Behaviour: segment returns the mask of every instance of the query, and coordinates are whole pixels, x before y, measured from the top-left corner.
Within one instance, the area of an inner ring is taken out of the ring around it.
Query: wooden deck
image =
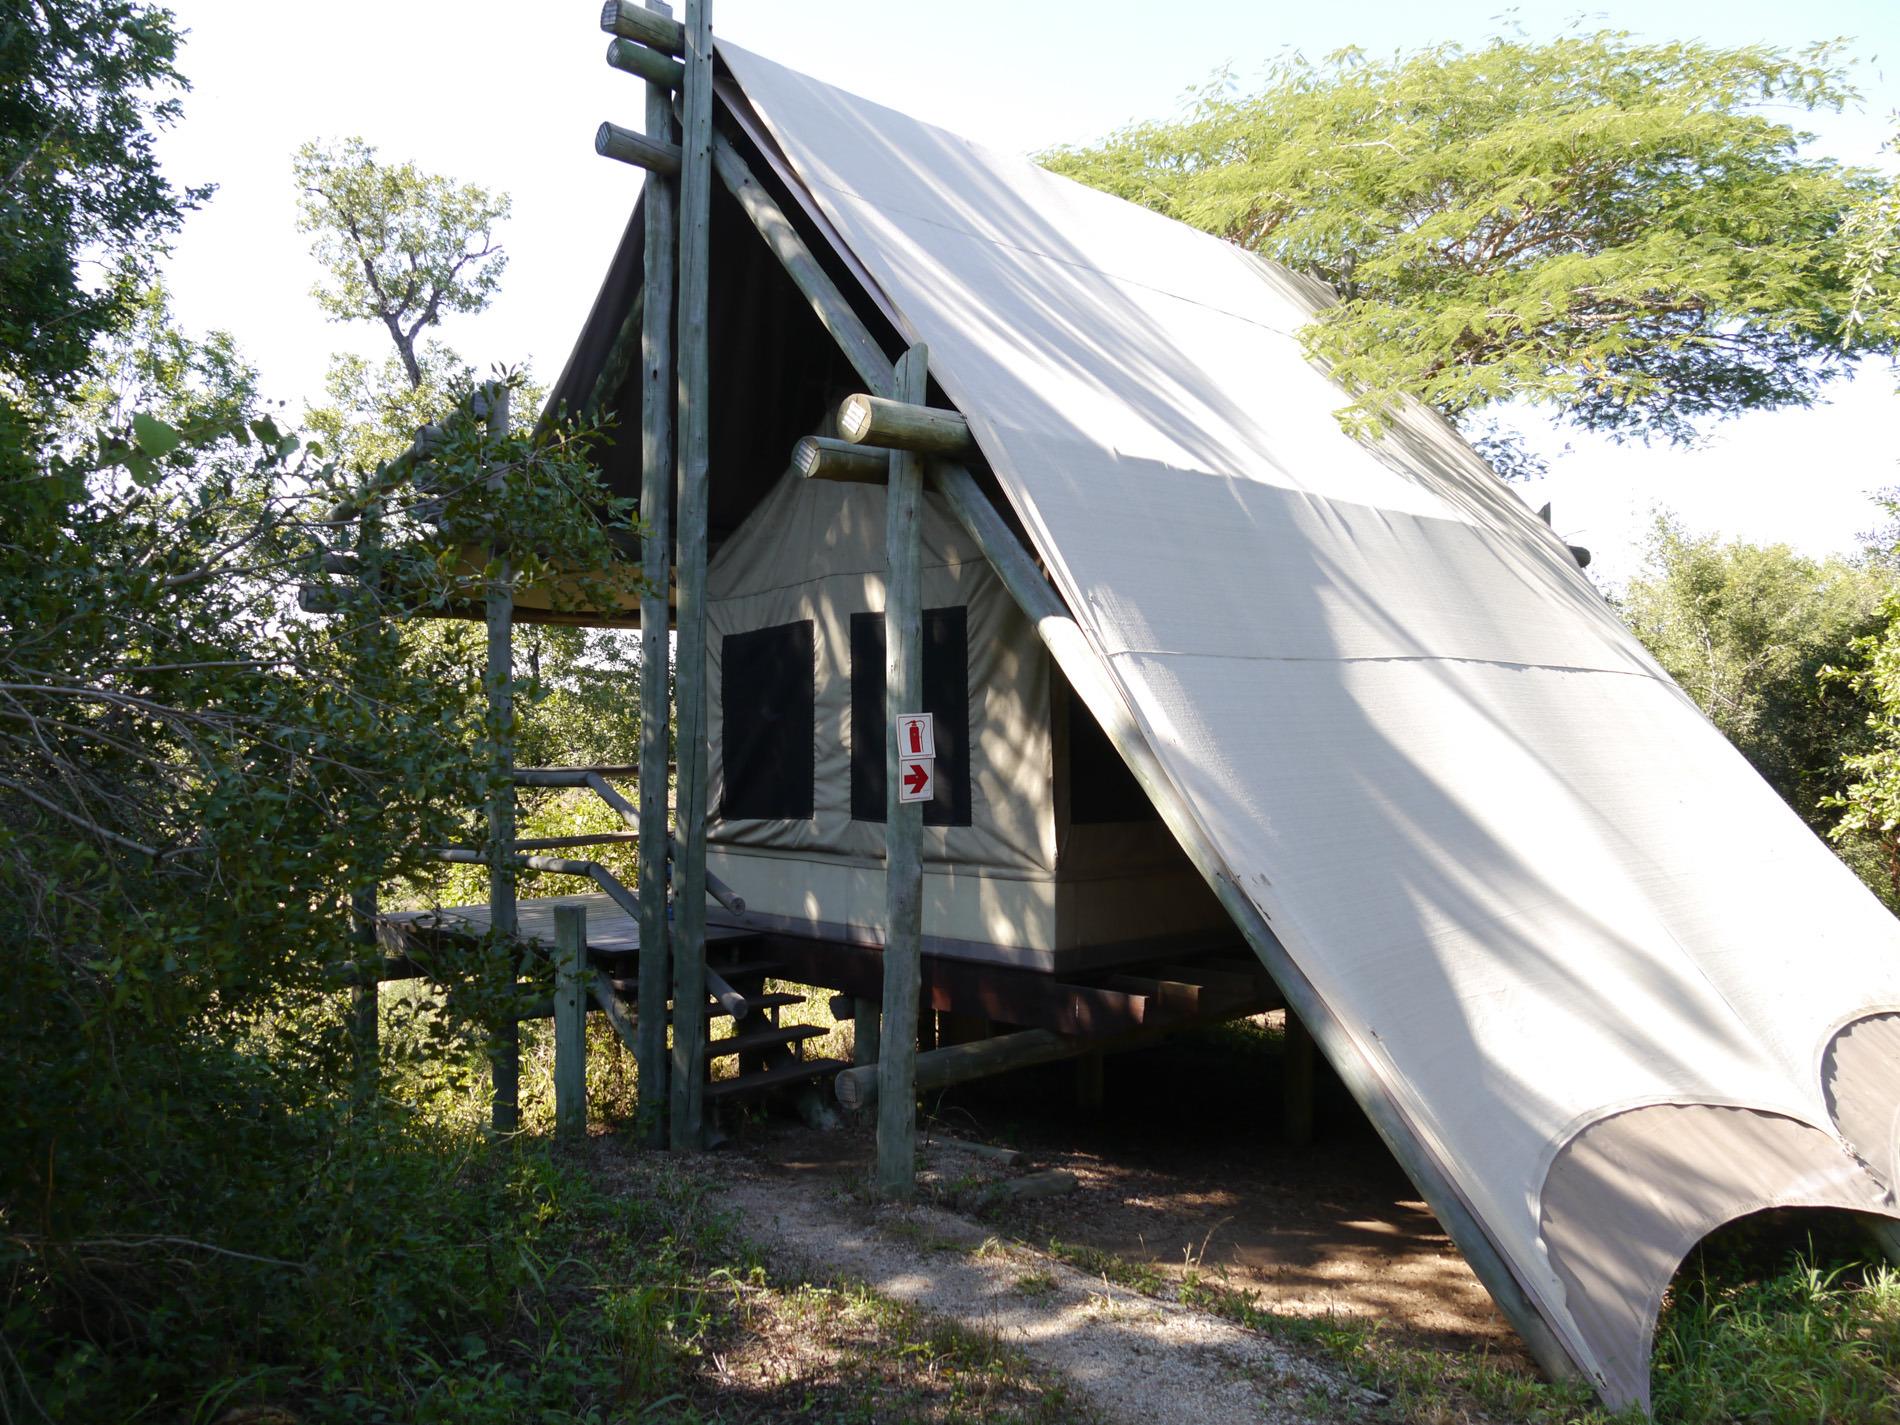
[[[639,950],[639,924],[605,894],[592,893],[540,898],[524,898],[518,901],[517,918],[519,936],[552,948],[554,941],[554,908],[561,906],[584,906],[587,911],[587,935],[590,958],[620,960],[637,957]],[[429,948],[439,937],[478,937],[486,933],[490,923],[487,905],[385,914],[378,918],[379,941],[386,952],[399,955]],[[709,947],[752,938],[755,933],[739,927],[707,923],[706,942]]]

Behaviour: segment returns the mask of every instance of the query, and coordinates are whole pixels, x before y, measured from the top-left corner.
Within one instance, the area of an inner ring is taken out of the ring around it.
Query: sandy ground
[[[812,1145],[813,1136],[787,1132],[756,1146],[786,1149],[791,1160],[753,1153],[726,1159],[722,1204],[737,1213],[746,1235],[765,1249],[783,1271],[860,1280],[880,1294],[999,1337],[1040,1367],[1065,1375],[1105,1418],[1137,1425],[1225,1425],[1229,1422],[1299,1422],[1346,1413],[1371,1399],[1318,1362],[1214,1316],[1139,1295],[1069,1268],[1030,1248],[1001,1243],[988,1227],[963,1215],[928,1205],[873,1204],[830,1171],[858,1156],[827,1151],[846,1142]],[[957,1176],[954,1148],[930,1153],[943,1175]]]
[[[995,1234],[1039,1247],[1056,1240],[1099,1249],[1178,1278],[1191,1269],[1256,1297],[1264,1308],[1307,1317],[1348,1316],[1447,1350],[1482,1350],[1501,1363],[1531,1367],[1515,1335],[1342,1088],[1321,1076],[1316,1143],[1296,1152],[1281,1141],[1278,1043],[1270,1036],[1227,1033],[1177,1041],[1107,1060],[1104,1110],[1090,1115],[1076,1109],[1073,1065],[1052,1065],[952,1091],[927,1103],[925,1131],[1023,1147],[1038,1166],[1068,1168],[1081,1182],[1073,1195],[988,1211],[984,1219]],[[832,1183],[864,1181],[871,1144],[863,1127],[840,1134],[810,1134],[775,1124],[740,1135],[750,1155]]]

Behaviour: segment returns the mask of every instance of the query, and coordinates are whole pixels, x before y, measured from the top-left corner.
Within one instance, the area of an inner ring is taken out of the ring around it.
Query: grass
[[[1720,1235],[1693,1258],[1673,1287],[1658,1328],[1653,1363],[1653,1419],[1669,1425],[1900,1425],[1900,1272],[1853,1261],[1857,1243],[1840,1239],[1790,1255],[1770,1234],[1769,1250],[1739,1251]],[[1552,1384],[1483,1352],[1454,1352],[1420,1344],[1362,1319],[1340,1315],[1302,1316],[1267,1309],[1257,1296],[1191,1270],[1175,1281],[1154,1267],[1093,1248],[1052,1240],[1049,1254],[1095,1276],[1150,1296],[1178,1300],[1327,1359],[1381,1403],[1348,1409],[1319,1399],[1307,1402],[1314,1419],[1522,1422],[1526,1425],[1601,1425],[1642,1420],[1636,1411],[1613,1417],[1575,1384]],[[1734,1230],[1743,1236],[1763,1229],[1745,1224]]]

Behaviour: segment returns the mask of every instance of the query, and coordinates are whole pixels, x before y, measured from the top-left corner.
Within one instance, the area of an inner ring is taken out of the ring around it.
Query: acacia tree
[[[1410,395],[1458,419],[1505,400],[1544,406],[1559,419],[1613,435],[1691,440],[1705,419],[1812,401],[1829,377],[1862,357],[1895,349],[1892,324],[1849,321],[1851,312],[1893,302],[1897,283],[1886,269],[1850,268],[1842,227],[1848,214],[1891,200],[1892,186],[1876,175],[1802,153],[1806,135],[1764,108],[1837,109],[1853,97],[1846,56],[1836,44],[1800,50],[1643,42],[1605,31],[1541,43],[1502,37],[1472,51],[1448,44],[1379,61],[1352,49],[1316,63],[1295,55],[1276,61],[1259,91],[1237,95],[1225,74],[1199,92],[1181,120],[1132,126],[1099,145],[1046,154],[1050,168],[1168,214],[1328,281],[1341,299],[1305,329],[1304,340],[1358,398],[1349,415],[1363,422]]]

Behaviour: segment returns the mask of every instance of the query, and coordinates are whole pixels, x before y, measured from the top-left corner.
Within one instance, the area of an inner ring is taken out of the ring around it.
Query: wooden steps
[[[733,1078],[711,1081],[703,1091],[708,1102],[730,1101],[788,1086],[830,1076],[848,1066],[841,1060],[818,1058],[814,1059],[795,1059],[766,1070]]]
[[[823,1037],[828,1031],[817,1025],[793,1025],[759,1029],[710,1040],[709,1057],[723,1057],[760,1049],[785,1047],[814,1038]]]

